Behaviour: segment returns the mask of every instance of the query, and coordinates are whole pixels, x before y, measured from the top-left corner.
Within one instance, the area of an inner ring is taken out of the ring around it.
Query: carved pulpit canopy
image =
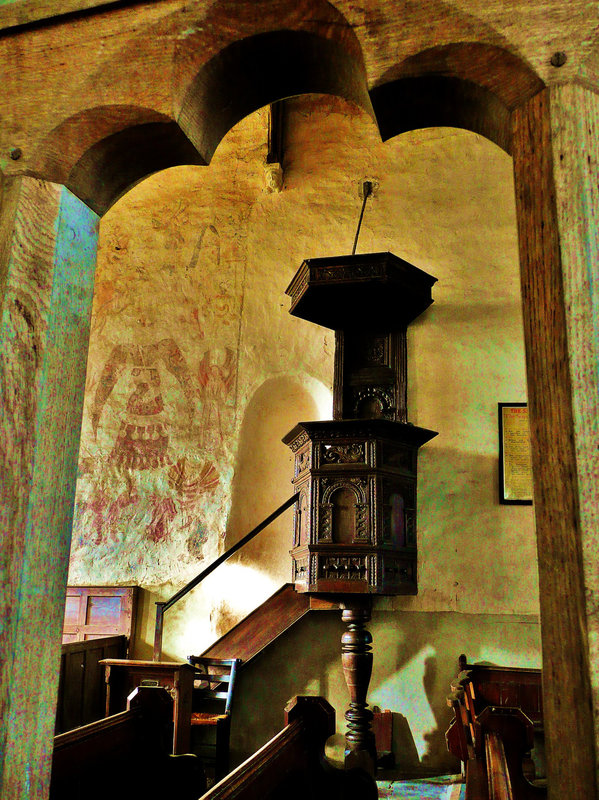
[[[299,423],[283,440],[295,452],[294,484],[300,496],[296,509],[293,549],[293,578],[297,591],[336,593],[406,594],[417,592],[416,555],[416,520],[417,449],[437,434],[407,423],[407,325],[426,310],[432,302],[431,288],[436,279],[391,253],[374,253],[305,260],[286,291],[292,297],[291,314],[336,330],[333,421]]]

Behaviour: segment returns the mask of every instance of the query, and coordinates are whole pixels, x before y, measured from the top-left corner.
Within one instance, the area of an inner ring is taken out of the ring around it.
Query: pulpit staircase
[[[297,593],[291,583],[286,583],[258,607],[199,655],[215,658],[236,658],[241,660],[242,664],[246,664],[254,658],[264,649],[311,610],[326,610],[339,607],[314,599],[310,599],[309,595]],[[299,495],[295,493],[249,533],[228,549],[167,601],[156,603],[156,619],[153,657],[155,661],[160,661],[162,653],[162,641],[165,612],[177,603],[199,584],[219,566],[242,548],[283,513],[297,503]]]

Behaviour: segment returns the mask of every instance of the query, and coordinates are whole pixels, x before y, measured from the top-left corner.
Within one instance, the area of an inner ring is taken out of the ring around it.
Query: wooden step
[[[307,613],[310,609],[310,597],[306,594],[296,592],[292,584],[285,584],[259,607],[252,612],[200,655],[205,657],[224,658],[240,658],[244,664],[248,662]]]

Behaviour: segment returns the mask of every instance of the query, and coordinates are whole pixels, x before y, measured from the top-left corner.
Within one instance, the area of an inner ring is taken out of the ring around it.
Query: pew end
[[[128,800],[132,797],[142,797],[146,800],[161,800],[170,795],[173,786],[177,786],[177,800],[196,800],[205,791],[206,783],[201,761],[194,755],[171,755],[173,703],[167,691],[159,687],[138,687],[128,696],[127,710],[55,736],[50,791],[50,800],[104,800],[109,797],[113,800]]]

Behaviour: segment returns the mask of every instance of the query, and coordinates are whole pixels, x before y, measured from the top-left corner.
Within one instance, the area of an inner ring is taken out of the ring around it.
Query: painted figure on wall
[[[233,467],[236,415],[239,309],[242,299],[245,231],[237,215],[212,218],[210,207],[182,197],[181,186],[175,183],[170,194],[162,192],[160,206],[155,203],[156,191],[151,178],[130,193],[103,219],[98,259],[83,428],[73,538],[72,580],[91,584],[102,579],[103,564],[120,572],[114,579],[139,582],[178,580],[180,573],[203,557],[207,538],[224,536]]]
[[[91,410],[92,429],[96,437],[101,414],[106,402],[126,368],[130,368],[129,378],[134,388],[128,398],[110,460],[119,468],[150,469],[168,464],[169,422],[165,413],[165,406],[162,394],[160,370],[161,365],[176,378],[186,399],[190,422],[194,412],[193,392],[190,373],[180,349],[173,339],[164,339],[153,345],[116,345],[104,367],[97,386]]]
[[[235,383],[236,375],[235,355],[231,347],[226,347],[223,361],[218,360],[219,354],[212,351],[206,351],[200,363],[198,371],[199,383],[203,390],[202,397],[202,407],[201,440],[204,447],[222,444],[225,436],[224,427],[224,410],[229,403]]]

